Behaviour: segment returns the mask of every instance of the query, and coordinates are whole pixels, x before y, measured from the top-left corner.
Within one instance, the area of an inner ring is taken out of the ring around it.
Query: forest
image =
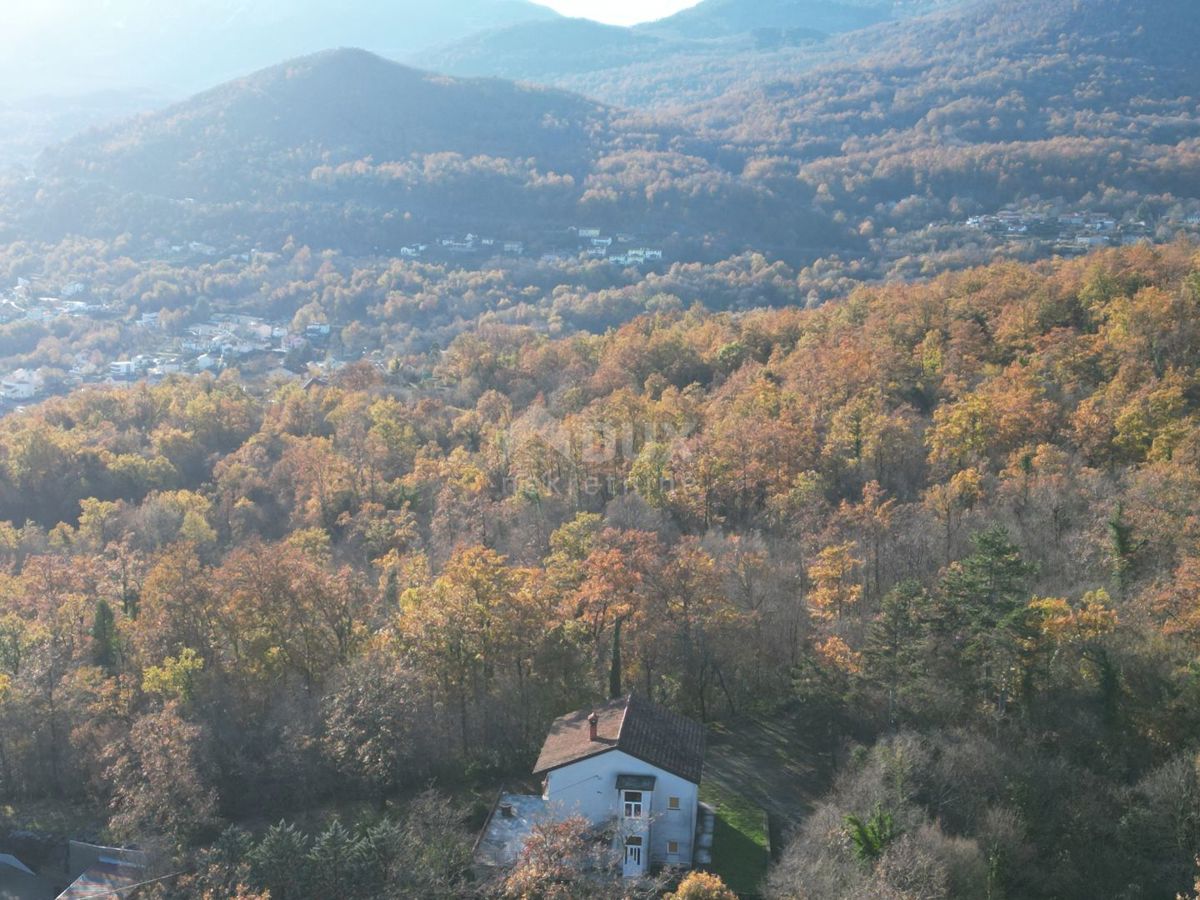
[[[621,686],[711,724],[753,714],[796,718],[812,735],[827,792],[782,849],[763,889],[768,898],[1171,897],[1192,887],[1200,848],[1200,625],[1195,598],[1200,585],[1200,249],[1186,241],[1105,251],[1080,260],[991,265],[908,285],[866,286],[817,309],[708,310],[677,298],[599,333],[562,333],[484,318],[427,358],[422,378],[359,362],[322,381],[267,388],[226,373],[123,387],[87,387],[8,416],[0,447],[0,820],[17,827],[12,810],[52,810],[104,839],[154,847],[181,875],[165,897],[601,897],[601,887],[562,875],[571,835],[546,834],[531,863],[498,882],[472,880],[469,852],[487,789],[527,773],[548,722]]]

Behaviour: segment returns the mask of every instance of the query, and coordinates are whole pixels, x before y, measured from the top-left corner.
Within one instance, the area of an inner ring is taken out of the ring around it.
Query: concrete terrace
[[[497,868],[511,865],[519,855],[535,824],[542,820],[546,814],[548,804],[541,796],[502,793],[487,822],[476,846],[475,861],[477,865]]]

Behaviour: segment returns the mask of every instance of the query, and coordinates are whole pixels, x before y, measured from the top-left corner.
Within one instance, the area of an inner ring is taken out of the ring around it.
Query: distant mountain
[[[562,18],[522,23],[484,31],[454,43],[415,55],[408,60],[420,67],[460,76],[494,76],[538,82],[549,81],[564,73],[577,73],[624,66],[675,49],[656,36],[636,32],[632,29],[576,18]]]
[[[266,190],[277,192],[280,182],[309,181],[313,168],[367,160],[378,162],[405,160],[416,154],[444,153],[528,158],[549,171],[583,172],[592,157],[596,133],[603,134],[610,114],[603,106],[573,95],[496,80],[459,80],[417,71],[359,49],[329,51],[281,64],[210,90],[164,110],[83,134],[42,154],[38,171],[51,177],[99,180],[123,190],[178,197],[235,200]]]
[[[504,235],[561,234],[581,220],[614,230],[677,234],[706,247],[737,250],[766,243],[811,246],[837,234],[826,218],[757,189],[740,174],[740,164],[670,122],[647,120],[569,93],[493,79],[459,79],[422,72],[359,50],[337,50],[293,60],[221,86],[156,113],[84,133],[43,153],[34,177],[10,182],[0,201],[0,232],[55,237],[64,234],[131,235],[135,244],[170,234],[224,245],[298,238],[351,251],[398,250],[403,242],[484,229]]]
[[[286,59],[339,46],[358,46],[395,58],[460,39],[481,30],[526,21],[553,20],[557,13],[527,0],[441,0],[435,4],[409,0],[173,0],[169,4],[158,0],[43,0],[35,4],[5,4],[0,13],[0,92],[10,99],[48,93],[83,93],[108,88],[139,88],[179,97]]]
[[[1053,56],[1068,53],[1084,56],[1101,56],[1117,61],[1137,61],[1163,72],[1173,69],[1195,74],[1200,67],[1200,8],[1190,0],[990,0],[968,5],[947,15],[937,16],[903,30],[904,49],[912,58],[929,60],[970,50],[1016,55]]]
[[[1200,195],[1200,119],[1200,18],[1193,0],[988,0],[919,19],[888,24],[830,39],[830,53],[842,52],[844,59],[784,77],[736,85],[723,96],[697,102],[681,115],[695,133],[748,158],[747,166],[763,173],[759,184],[775,192],[807,184],[819,206],[859,223],[862,234],[910,236],[893,244],[896,258],[919,259],[934,252],[933,237],[915,237],[931,225],[951,225],[1010,204],[1056,209],[1091,208],[1145,223]]]
[[[753,32],[759,29],[802,28],[821,33],[830,34],[861,29],[893,18],[893,3],[889,0],[842,0],[710,0],[703,0],[698,4],[664,19],[638,26],[639,31],[650,34],[697,39],[709,39]]]
[[[143,92],[103,91],[76,96],[39,96],[23,100],[0,101],[0,172],[12,165],[29,166],[46,146],[64,141],[81,131],[162,107],[169,99]]]
[[[985,139],[1017,141],[1109,135],[1133,140],[1157,135],[1149,123],[1175,109],[1174,124],[1188,134],[1196,128],[1194,109],[1186,99],[1197,94],[1200,75],[1200,18],[1193,0],[983,0],[919,18],[837,37],[829,43],[844,59],[790,77],[734,88],[723,101],[695,105],[696,117],[731,124],[729,135],[753,119],[756,132],[781,134],[780,123],[787,122],[787,140],[834,140],[896,132],[896,128],[920,127],[911,139],[940,144],[947,151]],[[870,106],[873,114],[846,117],[846,111]]]
[[[585,20],[564,18],[518,24],[489,30],[407,58],[419,67],[461,76],[493,75],[555,86],[623,105],[647,107],[667,106],[720,93],[739,82],[756,81],[843,59],[854,52],[845,45],[827,48],[827,37],[848,32],[854,34],[879,23],[903,20],[960,4],[963,0],[703,0],[699,4],[667,18],[631,28],[612,27]]]

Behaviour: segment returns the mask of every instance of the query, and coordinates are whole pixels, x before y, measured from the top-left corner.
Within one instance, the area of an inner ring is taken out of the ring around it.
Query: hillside
[[[1200,551],[1200,268],[1195,243],[1032,265],[997,265],[918,284],[864,290],[822,308],[715,314],[677,302],[596,335],[562,334],[487,319],[450,343],[376,367],[365,360],[307,385],[254,386],[229,372],[125,387],[93,386],[9,416],[0,432],[0,628],[4,628],[0,792],[9,828],[27,828],[70,799],[114,839],[166,847],[176,900],[270,895],[328,900],[522,896],[471,879],[469,846],[501,783],[526,777],[553,717],[634,688],[696,719],[717,722],[739,750],[747,715],[806,736],[768,748],[774,779],[838,777],[787,843],[763,893],[772,900],[998,896],[1048,900],[1174,896],[1192,883],[1196,853]],[[286,264],[303,297],[346,295],[332,286],[346,263],[298,250]],[[617,868],[610,891],[600,869],[570,897],[628,898]],[[857,853],[847,823],[872,821],[872,854]],[[525,881],[562,895],[560,870]],[[386,272],[401,300],[407,273]]]
[[[908,273],[933,267],[933,255],[977,242],[969,232],[953,231],[971,216],[992,214],[1009,204],[1054,215],[1072,209],[1097,209],[1116,219],[1151,228],[1197,200],[1200,169],[1196,46],[1200,36],[1200,17],[1186,0],[1147,4],[1130,0],[1049,0],[1037,3],[994,0],[832,39],[827,52],[854,49],[859,58],[756,84],[737,84],[722,97],[693,103],[683,118],[699,134],[748,156],[768,189],[808,191],[822,209],[840,211],[873,237],[874,258],[912,261]],[[923,231],[930,225],[950,229],[943,233]]]
[[[801,136],[865,136],[922,123],[945,128],[946,122],[978,120],[983,103],[997,105],[996,118],[984,127],[1009,140],[1029,140],[1053,134],[1078,134],[1080,129],[1120,132],[1124,126],[1114,116],[1155,116],[1193,91],[1200,20],[1189,0],[1168,0],[1147,4],[1132,0],[986,0],[906,21],[835,38],[830,47],[848,59],[750,89],[736,88],[730,93],[728,107],[744,109],[743,122],[759,119],[773,104],[776,118]],[[880,104],[877,114],[853,119],[820,116],[822,109],[842,111],[854,100]],[[696,106],[696,113],[725,119],[730,111],[719,104]],[[1020,125],[1005,114],[1015,104],[1021,108]],[[837,121],[842,127],[834,133],[829,126]]]

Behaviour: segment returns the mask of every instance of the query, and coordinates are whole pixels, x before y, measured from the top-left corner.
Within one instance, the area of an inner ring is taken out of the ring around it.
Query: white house
[[[610,835],[627,877],[639,877],[655,866],[689,867],[693,864],[699,810],[698,791],[704,761],[705,731],[702,725],[635,694],[560,717],[552,724],[533,771],[544,778],[542,796],[502,795],[477,844],[476,861],[483,866],[506,866],[516,860],[534,824],[580,814],[592,824],[598,834]]]
[[[44,384],[42,377],[37,373],[22,368],[11,372],[0,381],[0,394],[5,400],[18,401],[33,399],[42,391]]]

